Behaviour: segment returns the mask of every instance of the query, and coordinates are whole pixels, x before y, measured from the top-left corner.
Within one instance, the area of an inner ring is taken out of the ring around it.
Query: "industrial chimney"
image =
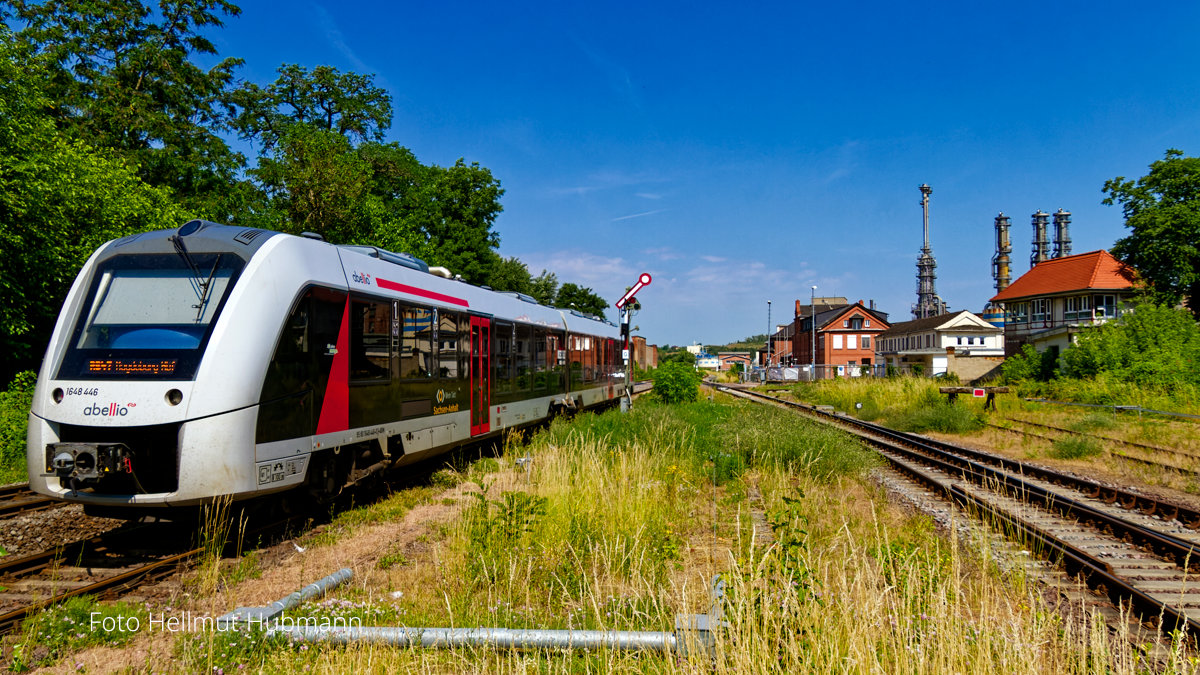
[[[1049,243],[1047,233],[1047,227],[1049,223],[1049,214],[1043,212],[1039,209],[1036,213],[1032,215],[1032,222],[1034,233],[1033,249],[1030,261],[1031,268],[1049,259]]]
[[[911,307],[915,319],[926,318],[946,313],[946,304],[937,296],[935,288],[936,270],[936,262],[929,244],[929,197],[933,191],[927,184],[923,184],[918,188],[922,194],[921,204],[923,212],[923,248],[917,262],[917,302]]]
[[[996,253],[992,260],[992,269],[997,293],[1002,292],[1011,282],[1011,255],[1012,250],[1009,232],[1011,219],[1000,212],[994,221],[996,236]]]
[[[1054,230],[1055,229],[1053,258],[1059,258],[1071,255],[1072,246],[1069,231],[1070,219],[1071,213],[1067,212],[1060,208],[1053,216]]]

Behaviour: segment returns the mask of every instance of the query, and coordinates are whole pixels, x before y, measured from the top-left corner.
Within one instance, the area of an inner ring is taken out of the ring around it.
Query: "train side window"
[[[543,391],[548,387],[549,367],[547,356],[547,331],[543,328],[535,328],[534,332],[532,360],[534,375],[534,391]]]
[[[391,375],[390,367],[391,301],[375,301],[362,298],[351,298],[350,344],[350,379],[355,380],[389,380]]]
[[[401,305],[399,375],[402,379],[423,379],[433,377],[435,373],[433,347],[433,311],[427,308]]]
[[[512,391],[512,372],[511,355],[513,336],[513,327],[511,323],[499,321],[493,321],[492,360],[493,371],[491,384],[494,394],[506,394]]]
[[[525,324],[516,324],[516,336],[514,348],[515,374],[515,391],[527,391],[531,388],[532,370],[531,364],[532,346],[532,328]]]
[[[438,331],[437,335],[438,345],[439,376],[443,378],[461,378],[461,371],[459,321],[459,316],[457,312],[442,310],[438,311]]]

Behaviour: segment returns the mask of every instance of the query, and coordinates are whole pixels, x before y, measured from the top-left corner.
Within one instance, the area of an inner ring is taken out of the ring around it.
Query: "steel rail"
[[[1002,486],[1029,501],[1040,502],[1043,507],[1100,530],[1106,529],[1118,538],[1128,538],[1174,560],[1177,565],[1185,569],[1200,566],[1200,560],[1193,561],[1197,545],[1117,518],[1092,507],[981,463],[954,456],[954,451],[934,448],[920,440],[909,439],[904,445],[859,434],[861,438],[883,450],[883,455],[895,466],[963,506],[977,509],[991,517],[991,523],[1006,525],[1061,559],[1069,572],[1084,575],[1090,586],[1103,589],[1115,603],[1128,602],[1141,616],[1158,617],[1167,629],[1183,628],[1196,637],[1200,637],[1200,623],[1166,602],[1158,600],[1132,585],[1107,563],[1096,559],[1081,549],[977,497],[961,486],[949,482],[940,482],[896,457],[892,453],[925,463],[950,476],[960,475],[965,479],[984,485]],[[813,412],[811,408],[751,392],[737,392]],[[847,421],[843,416],[825,415],[840,422]],[[923,449],[911,448],[908,444],[925,445]]]
[[[1195,472],[1193,470],[1168,463],[1129,455],[1116,451],[1111,451],[1107,453],[1112,457],[1126,461],[1151,467],[1183,473]],[[988,427],[996,430],[1042,440],[1051,443],[1058,441],[1059,439],[1028,431],[999,425],[991,423],[985,423]],[[1102,437],[1080,434],[1085,437],[1103,440],[1114,440]],[[1061,430],[1070,433],[1078,433],[1067,430]]]
[[[59,501],[39,494],[30,490],[27,483],[0,487],[0,518],[16,515],[22,513],[55,508],[66,504]]]
[[[954,453],[966,456],[976,461],[999,466],[1012,472],[1075,489],[1090,498],[1118,505],[1128,510],[1137,510],[1146,515],[1157,514],[1165,520],[1176,520],[1190,529],[1200,529],[1200,511],[1190,507],[1157,499],[1148,495],[1114,486],[1104,484],[1085,478],[1062,473],[1011,459],[895,430],[840,414],[824,412],[811,405],[778,399],[755,392],[735,390],[742,394],[805,411],[814,416],[867,430],[902,443],[918,444],[928,447],[939,447]],[[729,388],[708,384],[720,390]]]
[[[1088,433],[1013,417],[1007,417],[1008,420],[1017,423],[1051,430],[1067,434],[1076,435],[1144,450],[1178,455],[1192,459],[1200,459],[1200,454],[1184,450],[1151,445],[1124,440],[1101,435]]]

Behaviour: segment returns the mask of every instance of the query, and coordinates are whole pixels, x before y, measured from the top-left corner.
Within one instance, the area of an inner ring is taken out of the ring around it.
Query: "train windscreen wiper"
[[[202,318],[204,309],[207,303],[212,281],[220,262],[220,257],[219,253],[207,279],[202,279],[200,271],[183,242],[181,235],[177,234],[169,237],[175,250],[184,261],[192,275],[193,289],[199,299],[199,303],[191,306],[197,310],[196,322]]]

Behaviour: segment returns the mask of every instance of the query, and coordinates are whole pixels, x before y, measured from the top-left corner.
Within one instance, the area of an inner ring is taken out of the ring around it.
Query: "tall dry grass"
[[[475,475],[459,520],[437,532],[426,555],[386,570],[384,584],[348,596],[345,610],[408,626],[477,626],[670,631],[676,615],[710,610],[709,580],[719,572],[728,586],[721,608],[728,627],[718,633],[714,655],[563,651],[513,652],[476,648],[435,651],[362,646],[340,648],[275,645],[238,652],[238,659],[204,666],[270,672],[409,672],[536,672],[907,673],[1135,673],[1157,668],[1096,620],[1066,621],[1044,604],[1039,587],[1022,577],[1019,566],[1000,573],[985,550],[950,543],[927,519],[895,507],[864,477],[872,462],[854,440],[814,426],[785,412],[720,401],[676,407],[641,404],[629,415],[584,416],[571,424],[559,423],[526,446],[507,452],[499,474]],[[1190,664],[1179,654],[1164,670],[1182,672]],[[515,456],[529,456],[528,472],[514,463]],[[304,607],[299,612],[329,611],[325,604]]]

